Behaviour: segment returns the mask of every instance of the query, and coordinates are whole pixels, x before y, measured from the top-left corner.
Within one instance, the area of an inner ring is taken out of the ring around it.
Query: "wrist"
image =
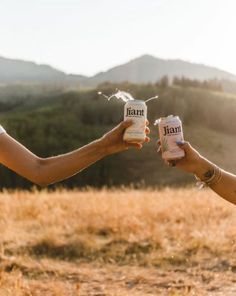
[[[209,178],[211,174],[214,170],[214,164],[209,161],[203,157],[200,157],[200,158],[196,167],[193,173],[201,180],[203,181]]]
[[[107,140],[103,137],[100,138],[96,141],[97,143],[98,148],[99,152],[102,156],[103,157],[107,156],[108,155],[113,153],[110,150],[110,146]]]

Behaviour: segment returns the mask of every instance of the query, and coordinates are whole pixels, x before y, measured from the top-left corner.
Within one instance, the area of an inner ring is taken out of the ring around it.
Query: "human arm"
[[[53,157],[43,158],[37,156],[6,133],[0,134],[0,162],[7,167],[36,184],[43,186],[57,182],[67,178],[77,173],[106,156],[126,150],[131,147],[134,147],[140,149],[143,145],[137,144],[127,143],[123,141],[123,134],[126,128],[130,126],[133,122],[127,121],[120,124],[102,137],[97,140],[92,142],[85,146],[69,153]],[[146,133],[149,133],[149,129],[146,127]],[[145,141],[149,141],[148,136]]]
[[[215,165],[211,162],[205,158],[187,142],[181,142],[177,145],[185,151],[185,157],[182,159],[175,162],[174,163],[177,167],[185,171],[193,174],[197,176],[200,180],[204,181],[208,180],[213,176],[214,172]],[[223,198],[232,203],[236,205],[236,175],[230,173],[223,170],[221,170],[221,177],[218,182],[209,185],[210,188]]]

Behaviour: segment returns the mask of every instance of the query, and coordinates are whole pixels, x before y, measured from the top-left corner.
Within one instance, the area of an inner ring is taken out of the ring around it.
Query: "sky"
[[[163,59],[179,59],[214,66],[230,72],[236,75],[236,0],[230,0],[97,0],[42,0],[38,1],[26,0],[0,0],[0,56],[28,60],[44,64],[49,64],[67,73],[83,74],[90,76],[145,54],[149,54]]]

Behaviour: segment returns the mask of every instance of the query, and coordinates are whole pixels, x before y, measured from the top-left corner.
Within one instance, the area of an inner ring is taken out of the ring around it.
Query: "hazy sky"
[[[30,60],[40,63],[47,63],[68,73],[73,73],[91,75],[144,54],[150,54],[160,58],[180,59],[212,65],[236,74],[236,0],[101,0],[0,0],[0,56]]]

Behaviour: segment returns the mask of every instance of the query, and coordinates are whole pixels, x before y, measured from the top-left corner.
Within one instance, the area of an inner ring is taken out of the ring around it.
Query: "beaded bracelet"
[[[199,189],[201,189],[205,187],[209,187],[215,185],[220,182],[220,181],[222,178],[222,171],[218,166],[214,165],[213,171],[213,175],[209,178],[204,180],[202,180],[195,175],[196,180],[197,178],[197,182],[196,184]]]

